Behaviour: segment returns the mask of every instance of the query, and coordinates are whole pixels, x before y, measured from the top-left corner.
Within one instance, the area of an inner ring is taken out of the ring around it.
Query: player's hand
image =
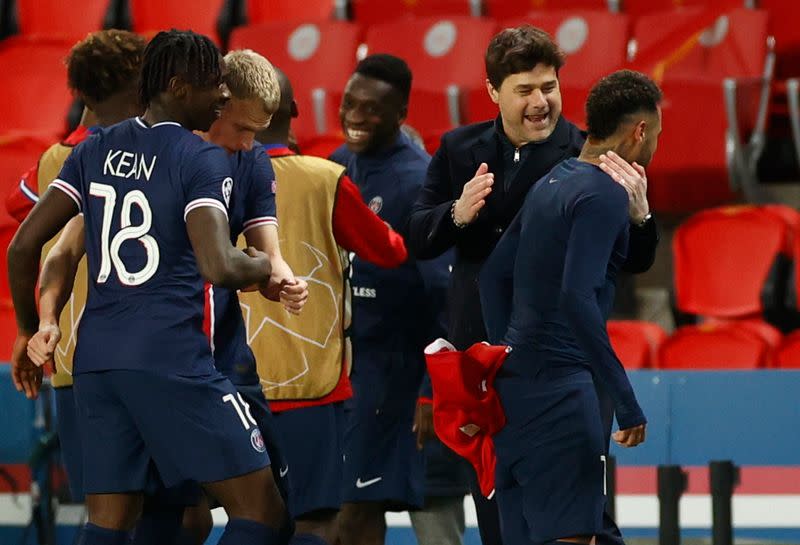
[[[641,425],[615,432],[612,437],[616,443],[623,447],[630,448],[638,445],[645,441],[646,433],[646,424],[641,424]]]
[[[478,214],[485,204],[486,197],[491,193],[494,180],[494,174],[487,171],[489,166],[485,163],[481,163],[472,179],[465,184],[461,195],[456,202],[454,213],[455,218],[459,224],[470,224],[477,218]]]
[[[613,179],[625,188],[629,196],[629,211],[632,223],[636,225],[641,223],[650,211],[647,199],[647,176],[644,168],[636,162],[630,164],[613,151],[600,155],[600,168]]]
[[[47,363],[53,363],[54,354],[57,346],[61,338],[61,332],[58,324],[52,323],[40,323],[39,331],[28,341],[27,349],[27,353],[30,358],[36,365],[41,366]]]
[[[285,310],[292,314],[299,315],[307,301],[309,295],[307,282],[299,277],[294,279],[285,281],[281,286],[280,295],[280,303],[284,306]]]
[[[28,342],[30,338],[28,335],[18,334],[13,346],[12,351],[11,363],[12,367],[12,378],[14,385],[18,392],[24,393],[28,399],[35,399],[38,395],[43,376],[43,368],[38,366],[28,357],[27,350]]]
[[[412,431],[416,433],[417,439],[417,446],[418,450],[422,450],[427,441],[436,437],[434,430],[432,404],[424,402],[417,402],[416,409]]]

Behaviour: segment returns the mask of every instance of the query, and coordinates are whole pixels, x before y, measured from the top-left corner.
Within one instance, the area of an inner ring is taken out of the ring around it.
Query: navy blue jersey
[[[383,269],[356,257],[352,260],[353,318],[353,341],[376,343],[390,350],[414,352],[422,362],[420,346],[442,335],[441,312],[444,307],[452,255],[447,254],[434,260],[418,261],[410,258],[397,269]],[[358,187],[365,201],[378,216],[403,235],[412,207],[423,185],[430,156],[401,132],[392,146],[384,151],[372,154],[353,154],[343,146],[335,151],[330,159],[345,166],[351,179]]]
[[[207,337],[203,333],[204,308],[203,283],[185,226],[186,215],[197,207],[212,206],[227,214],[227,204],[234,185],[229,161],[223,149],[210,145],[175,122],[162,122],[149,127],[139,118],[134,118],[100,131],[75,148],[52,186],[63,191],[75,201],[85,218],[85,242],[89,274],[87,302],[79,330],[75,359],[75,374],[112,369],[145,370],[168,374],[179,373],[184,375],[207,374],[214,369]]]
[[[571,366],[588,366],[614,398],[618,421],[623,428],[641,424],[644,419],[624,370],[611,346],[606,329],[606,322],[613,304],[616,274],[626,259],[629,233],[628,196],[624,189],[596,166],[573,158],[563,162],[536,183],[526,197],[522,210],[487,261],[481,274],[481,300],[490,341],[512,346],[514,350],[504,364],[504,369],[525,376],[535,376],[542,367]]]
[[[236,244],[238,237],[249,229],[266,225],[277,225],[275,198],[276,179],[269,157],[261,145],[256,144],[251,151],[234,153],[230,157],[236,182],[231,196],[229,215],[232,243]],[[226,288],[214,287],[211,292],[213,297],[212,322],[211,326],[214,356],[217,369],[237,385],[258,384],[255,357],[247,342],[247,333],[243,319],[237,292]]]

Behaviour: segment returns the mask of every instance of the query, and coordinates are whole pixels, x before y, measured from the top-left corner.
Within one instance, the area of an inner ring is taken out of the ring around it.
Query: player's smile
[[[372,131],[361,128],[357,128],[350,126],[345,125],[345,131],[344,131],[347,142],[351,144],[362,145],[366,144],[370,139],[372,135]]]
[[[549,126],[550,122],[550,112],[549,110],[543,113],[529,114],[524,114],[523,118],[525,124],[532,125],[533,130],[539,131],[544,130]]]

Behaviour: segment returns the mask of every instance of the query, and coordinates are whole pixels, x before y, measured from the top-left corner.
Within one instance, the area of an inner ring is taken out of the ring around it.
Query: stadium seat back
[[[800,2],[781,0],[759,0],[758,6],[769,13],[770,19],[770,32],[776,39],[777,68],[777,78],[800,77],[800,32],[798,32],[798,21],[800,21]]]
[[[785,337],[784,341],[778,350],[775,357],[775,366],[779,368],[790,369],[800,369],[800,331],[797,331]]]
[[[29,134],[40,134],[55,140],[66,131],[66,116],[72,102],[72,97],[67,87],[66,69],[64,60],[73,42],[55,42],[39,43],[22,39],[10,38],[13,42],[0,48],[0,73],[5,74],[6,82],[0,90],[0,116],[4,120],[0,134],[11,132],[23,132]]]
[[[708,0],[622,0],[621,11],[632,16],[637,17],[663,11],[674,10],[685,8],[691,8],[697,6],[702,6],[708,3]]]
[[[160,31],[174,28],[193,31],[208,36],[220,44],[220,38],[217,26],[223,8],[226,4],[226,0],[202,0],[182,1],[174,0],[166,2],[162,0],[130,0],[130,8],[133,31],[150,36]]]
[[[523,16],[528,13],[535,10],[609,10],[609,0],[484,0],[484,9],[487,15],[496,19],[504,19]]]
[[[293,0],[247,0],[247,18],[248,24],[256,24],[265,22],[284,21],[308,22],[332,19],[334,14],[334,0],[305,0],[301,1]]]
[[[474,15],[479,2],[472,0],[354,0],[352,4],[354,20],[362,24],[369,25],[395,21],[402,19],[425,17],[436,17],[467,16]]]
[[[16,0],[18,15],[18,21],[20,34],[27,37],[44,38],[51,40],[55,38],[78,40],[83,39],[87,33],[103,28],[104,20],[109,7],[109,0],[75,0],[67,2],[59,0]]]
[[[763,312],[761,293],[774,262],[785,245],[787,227],[781,219],[762,211],[755,207],[744,206],[723,208],[706,211],[695,215],[678,228],[673,239],[674,278],[677,308],[682,312],[699,315],[728,318],[749,316]]]
[[[765,367],[769,359],[769,346],[761,336],[751,331],[723,326],[702,325],[681,327],[663,342],[659,350],[659,366],[664,369],[722,370],[739,369],[756,369]]]
[[[658,348],[666,337],[666,333],[658,324],[642,321],[617,320],[608,322],[607,328],[610,339],[615,352],[626,369],[635,369],[648,368],[654,366]]]

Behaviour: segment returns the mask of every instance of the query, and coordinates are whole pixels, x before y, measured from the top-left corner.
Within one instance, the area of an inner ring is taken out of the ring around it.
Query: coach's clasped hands
[[[494,180],[494,174],[488,171],[488,165],[485,163],[481,163],[476,172],[475,176],[465,184],[461,195],[455,203],[453,211],[453,217],[454,223],[458,226],[464,226],[473,222],[477,217],[480,211],[484,207],[486,197],[491,193]]]
[[[613,440],[622,447],[628,448],[637,446],[645,441],[646,433],[646,424],[641,424],[641,425],[622,430],[619,430],[612,435]]]
[[[650,211],[647,199],[647,177],[644,167],[635,162],[630,164],[612,150],[607,153],[600,155],[600,168],[617,182],[624,187],[629,196],[629,211],[632,225],[640,225],[644,220]]]

